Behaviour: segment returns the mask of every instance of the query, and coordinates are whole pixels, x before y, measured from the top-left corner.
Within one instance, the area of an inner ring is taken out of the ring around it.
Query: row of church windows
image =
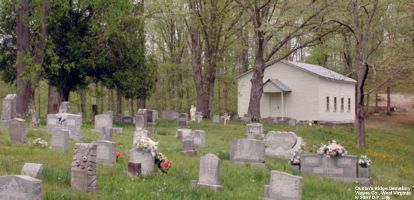
[[[345,104],[344,99],[342,96],[340,99],[340,110],[341,112],[345,112]],[[326,98],[326,112],[329,112],[330,110],[330,98],[328,95]],[[337,97],[333,97],[333,112],[337,112]],[[351,99],[349,98],[347,98],[347,112],[350,112],[351,110]]]

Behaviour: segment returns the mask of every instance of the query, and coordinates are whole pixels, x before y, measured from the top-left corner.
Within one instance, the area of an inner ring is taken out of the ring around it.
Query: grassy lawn
[[[266,168],[240,164],[235,164],[229,161],[230,144],[233,139],[245,137],[245,128],[241,122],[231,122],[226,126],[205,121],[200,124],[190,123],[190,127],[194,129],[202,129],[206,131],[206,147],[196,149],[199,154],[195,157],[187,157],[181,153],[181,141],[175,138],[176,122],[159,121],[156,126],[156,135],[152,138],[159,142],[159,149],[174,163],[167,176],[157,173],[150,176],[134,179],[127,176],[127,163],[129,159],[129,151],[132,147],[132,140],[133,126],[124,126],[124,132],[114,136],[113,141],[117,143],[117,150],[122,153],[122,159],[112,167],[98,165],[98,170],[97,192],[92,194],[72,192],[70,184],[70,168],[74,142],[71,141],[69,152],[65,154],[32,146],[11,145],[7,128],[0,127],[0,175],[19,174],[24,162],[44,163],[45,167],[43,173],[43,199],[191,199],[262,199],[264,191],[264,185],[269,183],[270,171],[274,169],[297,175],[301,174],[291,170],[286,160],[266,157]],[[414,125],[402,125],[396,128],[374,128],[368,129],[367,141],[368,147],[365,152],[359,152],[355,146],[355,136],[353,127],[341,126],[330,128],[299,126],[294,127],[271,125],[265,125],[265,131],[276,130],[292,131],[305,139],[307,151],[315,151],[321,143],[334,139],[347,148],[349,154],[367,154],[373,161],[372,171],[375,185],[386,186],[407,186],[413,189],[414,185]],[[314,176],[302,175],[304,179],[303,199],[317,200],[334,199],[354,199],[354,185],[335,182],[331,180]],[[190,188],[190,180],[198,179],[199,157],[207,153],[220,154],[221,161],[221,170],[220,181],[224,188],[223,192],[217,193],[207,190]],[[38,137],[46,139],[49,143],[51,138],[45,131],[45,126],[36,129],[28,128],[28,137],[30,141]],[[81,132],[86,138],[86,143],[99,139],[99,134],[89,131],[94,127],[89,123],[84,123]],[[412,196],[393,199],[414,199]]]

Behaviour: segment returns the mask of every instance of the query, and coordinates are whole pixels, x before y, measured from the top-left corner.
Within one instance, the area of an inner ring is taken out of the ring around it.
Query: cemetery
[[[150,0],[102,0],[0,0],[0,200],[153,200],[368,200],[414,200],[414,44],[414,3],[407,1],[351,0],[347,1],[327,0],[278,1],[270,0]]]

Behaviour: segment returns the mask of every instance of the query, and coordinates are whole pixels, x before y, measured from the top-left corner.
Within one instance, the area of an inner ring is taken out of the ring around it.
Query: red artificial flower
[[[170,162],[172,161],[167,161],[169,160],[163,162],[159,165],[162,167],[166,169],[170,168],[172,163]]]
[[[117,158],[121,157],[121,153],[118,151],[117,150],[115,154]]]

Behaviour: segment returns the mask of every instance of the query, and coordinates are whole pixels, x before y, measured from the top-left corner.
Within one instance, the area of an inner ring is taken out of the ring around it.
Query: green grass
[[[206,146],[197,150],[199,154],[195,157],[189,157],[182,154],[180,140],[175,138],[176,122],[161,121],[156,124],[156,134],[153,139],[159,141],[159,149],[174,163],[167,176],[157,173],[150,176],[134,179],[127,176],[127,164],[129,157],[129,151],[132,147],[132,140],[133,126],[124,126],[124,132],[114,136],[113,141],[117,142],[117,150],[122,153],[122,159],[112,167],[98,165],[97,193],[79,193],[71,191],[70,182],[70,167],[74,142],[71,141],[69,153],[61,153],[28,145],[11,145],[7,128],[0,128],[0,175],[19,174],[24,162],[44,163],[45,167],[43,173],[43,199],[189,199],[263,199],[264,185],[269,183],[270,170],[279,170],[300,176],[300,172],[292,171],[286,160],[267,157],[265,168],[242,164],[236,164],[229,161],[230,143],[234,138],[244,138],[245,128],[241,122],[231,122],[226,126],[205,121],[200,124],[190,123],[190,127],[194,129],[202,129],[206,131]],[[265,125],[265,130],[280,130],[293,131],[305,139],[307,151],[314,151],[320,144],[334,139],[347,148],[350,154],[367,154],[373,161],[372,171],[375,185],[386,186],[407,186],[413,188],[414,184],[414,125],[403,125],[398,128],[388,129],[368,129],[367,142],[369,147],[363,152],[359,152],[355,147],[355,136],[353,127],[339,126],[330,129],[317,127],[298,126],[294,127],[271,125]],[[354,189],[355,185],[340,183],[328,179],[307,175],[302,175],[304,179],[303,194],[303,199],[317,200],[334,199],[354,199]],[[198,180],[199,157],[207,153],[214,153],[219,155],[222,160],[220,182],[224,187],[224,191],[217,193],[206,189],[190,189],[190,180]],[[29,142],[38,137],[42,137],[50,143],[50,138],[44,126],[36,129],[28,129]],[[92,124],[85,123],[81,131],[87,142],[93,141],[99,138],[98,134],[91,132]],[[412,196],[397,199],[413,199]]]

